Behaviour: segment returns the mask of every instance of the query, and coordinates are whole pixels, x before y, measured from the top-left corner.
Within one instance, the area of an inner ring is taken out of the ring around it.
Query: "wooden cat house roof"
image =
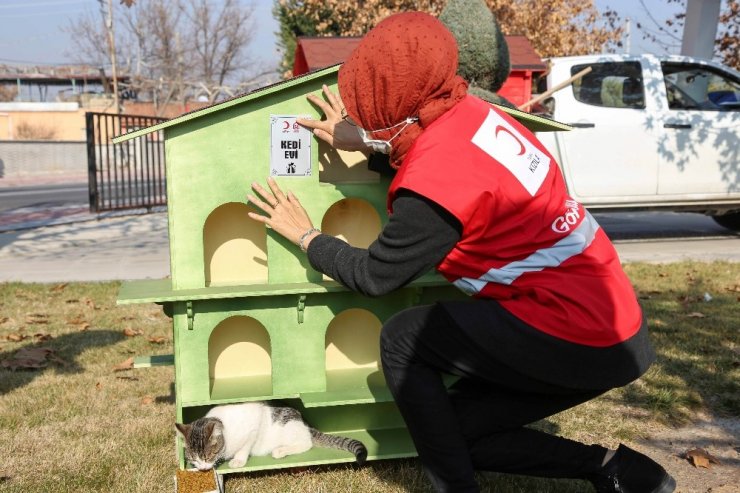
[[[185,124],[220,111],[250,102],[254,102],[293,87],[299,86],[318,78],[337,74],[341,64],[333,66],[311,72],[283,81],[260,88],[248,93],[196,110],[186,113],[161,123],[135,130],[113,138],[113,143],[119,143],[157,131]],[[553,120],[500,105],[493,104],[519,121],[532,131],[540,132],[549,131],[570,130],[570,126]]]

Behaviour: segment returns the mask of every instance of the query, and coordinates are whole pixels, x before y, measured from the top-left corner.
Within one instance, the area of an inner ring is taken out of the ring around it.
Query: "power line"
[[[0,58],[0,63],[8,63],[29,64],[53,66],[83,65],[91,65],[96,67],[101,66],[110,66],[110,61],[104,61],[100,63],[80,63],[69,61],[71,62],[44,62],[38,61],[24,60],[10,59]]]
[[[39,17],[44,16],[57,15],[55,16],[66,14],[76,13],[84,11],[84,9],[78,9],[76,10],[52,11],[41,12],[18,14],[3,14],[1,19],[14,18]]]
[[[27,3],[29,2],[13,4],[0,5],[0,9],[8,9],[29,7],[33,8],[45,6],[66,6],[71,4],[75,4],[88,3],[89,0],[61,0],[63,1],[53,2],[49,1],[41,3]]]

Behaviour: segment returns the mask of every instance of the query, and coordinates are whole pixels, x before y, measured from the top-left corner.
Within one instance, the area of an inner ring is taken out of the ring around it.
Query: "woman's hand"
[[[270,193],[257,183],[252,183],[252,188],[258,196],[247,194],[248,201],[268,215],[263,215],[251,212],[247,213],[249,217],[267,225],[293,243],[306,249],[311,240],[320,233],[317,229],[302,239],[302,244],[298,244],[304,234],[313,229],[312,223],[305,210],[293,193],[288,191],[287,197],[278,186],[274,179],[270,177],[267,181]]]
[[[307,99],[322,110],[325,116],[324,120],[317,120],[300,118],[296,119],[299,124],[312,130],[315,135],[337,149],[349,151],[356,151],[369,152],[368,148],[361,139],[356,126],[348,122],[343,116],[344,107],[339,96],[334,94],[327,86],[323,84],[323,92],[327,100],[325,101],[314,94],[307,95]]]

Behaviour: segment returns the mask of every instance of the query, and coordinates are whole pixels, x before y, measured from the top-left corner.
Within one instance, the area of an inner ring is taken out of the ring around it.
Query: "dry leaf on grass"
[[[113,371],[115,372],[124,371],[131,369],[133,369],[134,358],[130,357],[121,363],[118,364],[113,367]]]
[[[706,315],[700,312],[692,312],[688,314],[685,316],[688,318],[705,318],[706,316]]]
[[[26,317],[26,323],[29,324],[47,324],[49,323],[48,319],[48,315],[44,314],[28,314]]]
[[[38,369],[45,368],[48,364],[50,355],[54,352],[52,349],[43,347],[26,347],[18,350],[11,358],[0,361],[0,366],[15,371],[21,369]]]
[[[143,405],[148,405],[153,403],[154,402],[154,398],[150,396],[146,396],[142,398],[141,403]]]
[[[143,333],[143,331],[139,329],[135,329],[128,327],[123,330],[123,334],[127,337],[132,337],[140,335],[144,334]]]
[[[51,290],[53,292],[59,292],[65,289],[68,284],[69,283],[61,283],[52,287]]]
[[[7,317],[0,317],[0,324],[3,324],[9,320],[9,318]]]
[[[20,290],[16,290],[14,296],[15,298],[20,299],[30,299],[30,296],[26,293]]]
[[[684,458],[688,460],[696,467],[700,467],[709,469],[711,466],[711,464],[721,464],[721,461],[712,455],[704,449],[700,448],[695,448],[690,450],[689,450],[684,454]]]
[[[81,332],[85,331],[91,327],[91,324],[86,321],[83,317],[78,315],[78,316],[72,319],[69,319],[65,322],[69,325],[77,326],[77,329]]]
[[[157,344],[162,344],[166,342],[166,338],[162,336],[157,336],[159,337],[148,337],[147,339],[150,343]]]
[[[6,335],[6,340],[10,342],[19,342],[29,337],[28,335],[17,333],[8,333],[10,334]]]
[[[99,382],[97,382],[95,386],[96,390],[98,390],[98,391],[102,389],[102,384]]]

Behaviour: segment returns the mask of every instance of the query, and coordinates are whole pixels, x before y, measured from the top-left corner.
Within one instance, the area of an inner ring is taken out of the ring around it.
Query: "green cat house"
[[[173,321],[174,355],[137,358],[137,366],[175,364],[176,420],[186,423],[203,416],[213,405],[259,400],[279,400],[300,410],[309,424],[325,432],[359,439],[368,447],[368,460],[415,456],[415,449],[385,383],[379,361],[378,338],[383,321],[404,307],[462,295],[433,272],[398,291],[375,299],[356,294],[311,268],[305,255],[297,247],[246,215],[252,208],[245,200],[253,181],[263,182],[271,174],[283,189],[294,191],[315,223],[325,233],[340,237],[355,246],[366,247],[376,238],[386,220],[386,195],[389,179],[367,169],[365,155],[334,150],[294,122],[297,116],[320,116],[305,96],[312,91],[319,94],[324,83],[335,91],[338,65],[291,79],[117,138],[117,143],[163,129],[165,144],[171,279],[127,282],[120,289],[118,304],[160,303]],[[251,457],[243,469],[229,469],[225,462],[217,472],[224,473],[354,461],[354,457],[346,452],[319,448],[277,460],[270,457]],[[566,129],[561,124],[506,108],[535,130]],[[182,444],[178,442],[180,467],[185,467]]]

